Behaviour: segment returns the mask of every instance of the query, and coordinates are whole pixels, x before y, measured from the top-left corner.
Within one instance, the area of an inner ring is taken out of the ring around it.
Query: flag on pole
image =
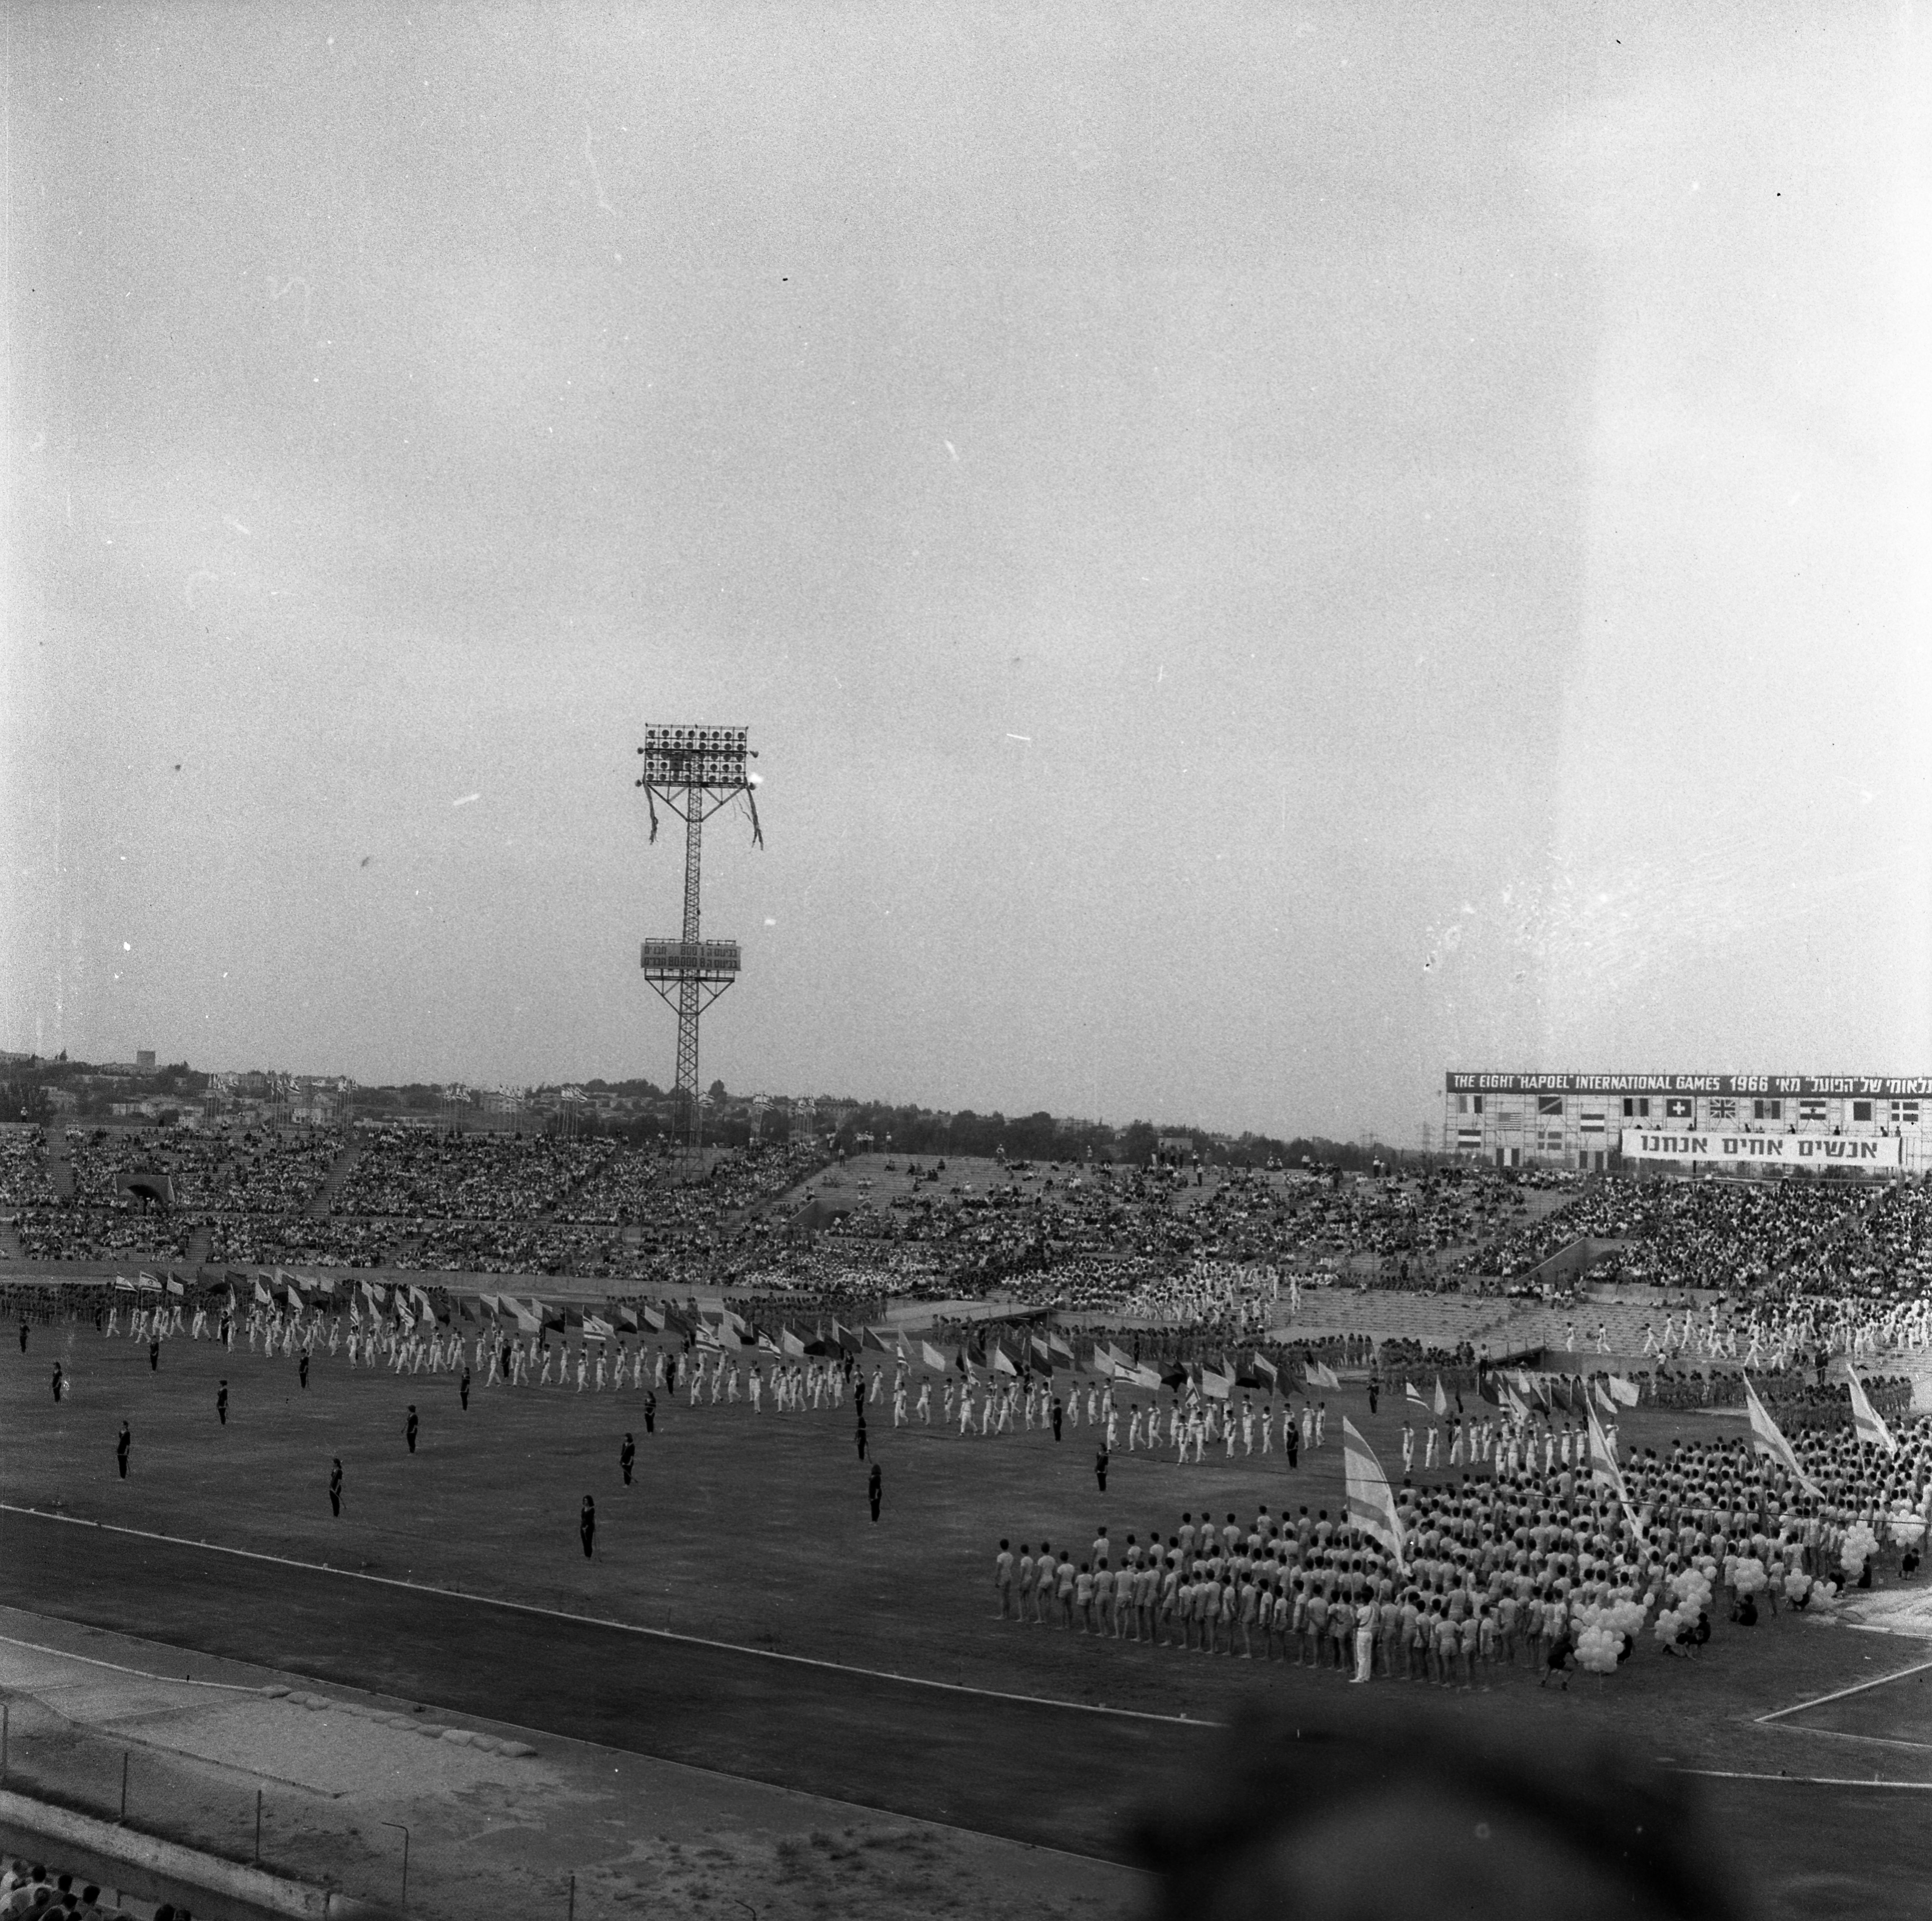
[[[1619,1502],[1633,1532],[1642,1539],[1644,1532],[1630,1496],[1620,1467],[1594,1412],[1587,1403],[1585,1409],[1588,1430],[1591,1474],[1593,1484],[1607,1488]]]
[[[1822,1501],[1824,1498],[1821,1490],[1806,1475],[1799,1464],[1795,1451],[1762,1404],[1746,1375],[1744,1378],[1748,1412],[1756,1451],[1783,1466],[1789,1476],[1811,1498]]]
[[[1162,1386],[1162,1377],[1158,1371],[1150,1365],[1143,1363],[1134,1367],[1132,1372],[1132,1385],[1143,1390],[1157,1392]]]
[[[1225,1400],[1229,1397],[1234,1382],[1232,1373],[1218,1372],[1203,1364],[1200,1371],[1200,1385],[1203,1393],[1212,1398]]]
[[[1429,1411],[1428,1404],[1423,1396],[1412,1382],[1405,1380],[1406,1399],[1408,1403],[1414,1406],[1426,1413]]]
[[[272,1297],[258,1276],[254,1282],[254,1299],[257,1304],[272,1305]]]
[[[654,1307],[646,1304],[640,1310],[640,1317],[645,1326],[652,1331],[662,1332],[667,1329],[667,1316],[661,1307]]]
[[[112,1284],[115,1289],[121,1291],[132,1292],[136,1291],[134,1282],[125,1277],[117,1274],[114,1278]]]
[[[780,1351],[787,1358],[796,1359],[806,1358],[806,1343],[788,1327],[781,1328],[779,1337]]]
[[[178,1279],[171,1277],[166,1282],[166,1292],[171,1295],[179,1297],[184,1295],[185,1290],[182,1283]]]
[[[1636,1406],[1639,1400],[1639,1391],[1635,1383],[1624,1377],[1613,1374],[1608,1376],[1608,1388],[1610,1397],[1618,1404],[1625,1406]]]
[[[1001,1344],[994,1342],[991,1351],[991,1362],[994,1370],[1012,1376],[1017,1375],[1018,1370]]]
[[[629,1331],[639,1331],[640,1328],[638,1310],[630,1307],[620,1307],[618,1310],[618,1324],[621,1329]]]
[[[1104,1343],[1096,1343],[1094,1351],[1093,1362],[1094,1370],[1104,1376],[1112,1376],[1118,1370],[1112,1354]]]
[[[1273,1360],[1257,1351],[1252,1357],[1251,1367],[1257,1379],[1264,1382],[1271,1391],[1279,1388],[1279,1370]]]
[[[1346,1415],[1342,1420],[1346,1511],[1349,1523],[1384,1545],[1394,1556],[1399,1567],[1406,1565],[1406,1555],[1404,1532],[1390,1484],[1372,1449]]]
[[[920,1343],[920,1361],[925,1367],[934,1371],[945,1372],[950,1364],[940,1351],[928,1343],[922,1340]]]
[[[1438,1372],[1436,1381],[1433,1403],[1433,1412],[1439,1417],[1446,1415],[1448,1412],[1448,1398]]]
[[[1897,1444],[1886,1424],[1874,1408],[1855,1372],[1847,1368],[1854,1428],[1858,1440],[1874,1445],[1888,1454],[1896,1452]]]
[[[584,1316],[583,1332],[586,1337],[602,1340],[612,1337],[614,1331],[610,1323],[603,1317],[586,1312]]]
[[[1339,1377],[1329,1366],[1310,1358],[1306,1362],[1304,1370],[1306,1385],[1309,1388],[1339,1389],[1340,1385]]]

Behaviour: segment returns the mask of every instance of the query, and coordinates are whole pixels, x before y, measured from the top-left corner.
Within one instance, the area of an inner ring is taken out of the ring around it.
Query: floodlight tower
[[[749,811],[754,844],[763,846],[754,793],[758,777],[748,772],[747,730],[744,728],[650,725],[639,752],[645,764],[636,785],[644,789],[650,814],[650,841],[657,837],[657,800],[685,823],[686,832],[682,938],[646,939],[642,943],[641,965],[647,981],[678,1016],[675,1092],[687,1102],[686,1148],[691,1172],[697,1172],[702,1140],[698,1072],[700,1017],[737,977],[741,966],[739,943],[700,939],[700,875],[703,825],[711,815],[742,796]]]

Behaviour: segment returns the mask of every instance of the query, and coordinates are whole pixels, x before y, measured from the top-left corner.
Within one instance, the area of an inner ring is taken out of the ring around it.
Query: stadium
[[[1898,1812],[1918,1787],[1916,1679],[1932,1599],[1922,1577],[1932,1216],[1923,1181],[1667,1181],[1628,1149],[1600,1174],[1552,1145],[1498,1158],[1552,1098],[1578,1143],[1609,1100],[1706,1104],[1725,1091],[1626,1093],[1576,1077],[1450,1076],[1491,1133],[1480,1153],[1346,1172],[1219,1147],[1130,1161],[864,1152],[862,1103],[836,1137],[710,1151],[701,1181],[676,1144],[278,1124],[240,1117],[196,1131],[16,1127],[4,1135],[6,1461],[0,1472],[10,1773],[36,1852],[201,1910],[220,1886],[252,1913],[296,1888],[377,1911],[400,1898],[402,1863],[381,1819],[411,1824],[412,1907],[460,1913],[497,1886],[592,1913],[736,1886],[751,1902],[892,1901],[910,1886],[1040,1887],[1067,1914],[1136,1898],[1124,1814],[1219,1760],[1218,1727],[1266,1699],[1352,1742],[1442,1739],[1562,1770],[1580,1742],[1634,1739],[1766,1879],[1815,1890],[1847,1830],[1870,1832],[1901,1889],[1923,1871]],[[1356,1653],[1295,1618],[1194,1625],[1215,1574],[1097,1608],[1084,1595],[1089,1537],[1178,1532],[1184,1512],[1240,1517],[1226,1592],[1366,1601],[1396,1542],[1413,1580],[1445,1594],[1428,1501],[1549,1480],[1634,1523],[1602,1562],[1517,1538],[1571,1598],[1570,1640],[1517,1613],[1504,1563],[1490,1578],[1513,1625],[1449,1655],[1406,1643],[1391,1584],[1361,1690],[1337,1693]],[[448,1811],[538,1790],[560,1809],[546,1841],[472,1856]],[[626,1795],[693,1808],[627,1864],[596,1841],[614,1767]],[[997,1546],[1078,1540],[1047,1593],[999,1586]],[[1751,1517],[1689,1481],[1758,1438]],[[439,1740],[407,1808],[352,1784],[422,1751]],[[110,1832],[126,1808],[154,1841],[144,1866]],[[706,1838],[726,1778],[741,1826]],[[1329,1549],[1308,1518],[1340,1513],[1354,1531]],[[1538,1685],[1552,1657],[1579,1672],[1568,1693]],[[1456,1702],[1454,1733],[1432,1733],[1431,1694]]]
[[[604,1921],[1360,1920],[1908,1921],[1932,1901],[1932,927],[1928,866],[1928,50],[1910,10],[1468,6],[1126,8],[118,7],[28,4],[8,17],[7,496],[0,746],[0,1921]],[[1892,1073],[1738,1071],[1840,1060]]]

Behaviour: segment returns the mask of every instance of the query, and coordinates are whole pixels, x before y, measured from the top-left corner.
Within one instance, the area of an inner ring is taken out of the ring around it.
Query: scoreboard
[[[1628,1162],[1667,1168],[1703,1164],[1820,1171],[1838,1166],[1871,1172],[1922,1172],[1932,1153],[1932,1076],[1556,1073],[1451,1070],[1445,1075],[1444,1142],[1447,1151],[1502,1167],[1545,1166],[1600,1172]]]

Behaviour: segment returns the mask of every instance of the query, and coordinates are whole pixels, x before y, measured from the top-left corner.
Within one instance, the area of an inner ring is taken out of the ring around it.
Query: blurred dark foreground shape
[[[1448,1712],[1390,1712],[1377,1728],[1341,1732],[1272,1712],[1254,1712],[1236,1724],[1215,1758],[1172,1802],[1143,1814],[1133,1832],[1139,1860],[1159,1877],[1153,1913],[1157,1921],[1741,1921],[1753,1907],[1732,1865],[1699,1814],[1694,1779],[1636,1765],[1618,1748],[1586,1738],[1557,1745],[1528,1735],[1506,1746]]]

